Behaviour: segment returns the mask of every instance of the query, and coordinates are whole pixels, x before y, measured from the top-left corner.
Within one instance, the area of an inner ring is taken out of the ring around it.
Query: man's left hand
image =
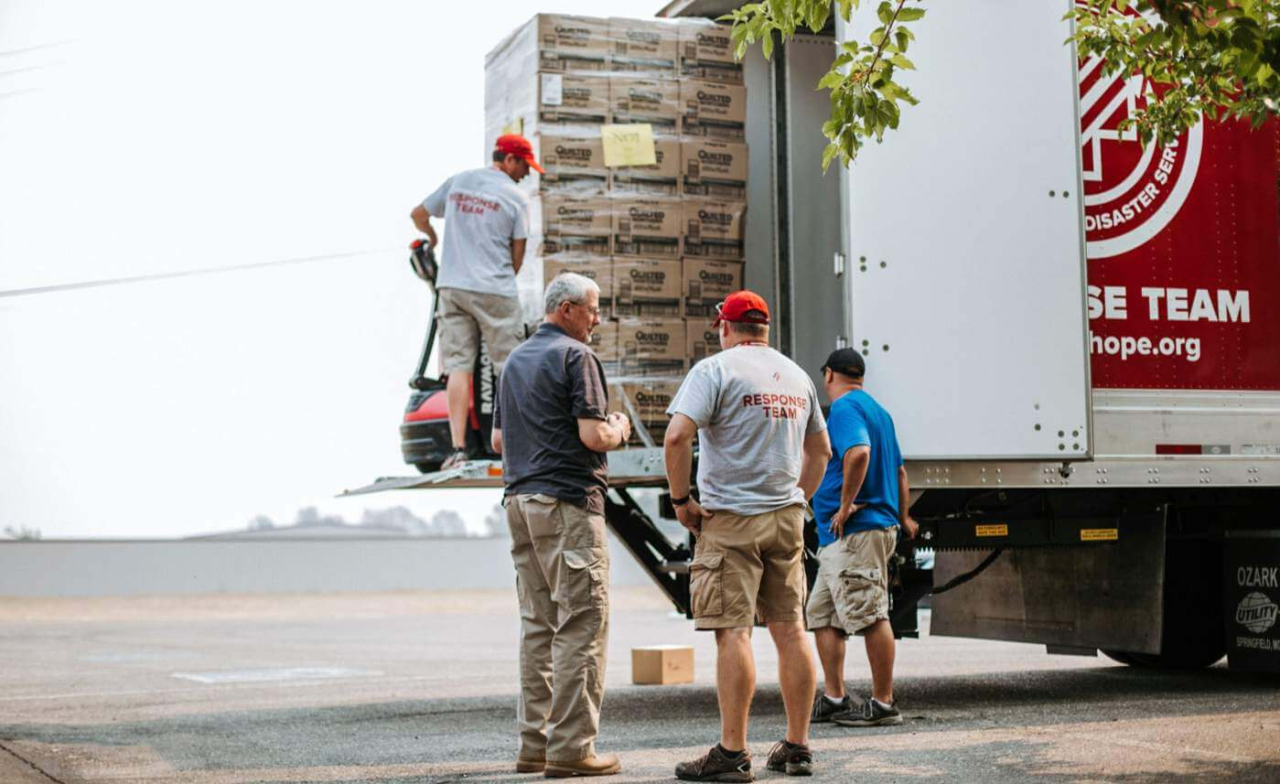
[[[696,499],[691,499],[686,503],[675,508],[676,515],[680,523],[694,535],[700,535],[703,519],[712,517],[714,513],[703,508]]]
[[[917,522],[908,514],[903,521],[903,531],[904,535],[907,540],[914,540],[918,533],[919,527]]]
[[[831,532],[837,540],[843,536],[843,530],[847,521],[854,516],[861,507],[855,503],[850,503],[848,507],[842,507],[830,520]]]

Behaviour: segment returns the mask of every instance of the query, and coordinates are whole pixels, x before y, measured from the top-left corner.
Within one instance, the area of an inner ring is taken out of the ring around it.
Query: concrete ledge
[[[514,572],[509,553],[509,539],[467,539],[382,538],[321,540],[177,540],[0,542],[0,596],[31,597],[286,593],[493,589],[514,587]],[[622,586],[647,585],[651,581],[625,550],[611,538],[612,584]]]

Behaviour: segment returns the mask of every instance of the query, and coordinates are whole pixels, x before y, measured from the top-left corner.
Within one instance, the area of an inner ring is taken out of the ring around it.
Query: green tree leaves
[[[842,44],[829,72],[819,81],[818,88],[830,91],[832,119],[824,124],[823,131],[829,141],[823,156],[824,170],[837,156],[846,167],[856,156],[867,139],[881,140],[886,132],[897,128],[901,120],[901,104],[915,105],[918,101],[907,88],[894,81],[895,69],[912,70],[916,66],[904,55],[915,36],[905,25],[925,18],[925,9],[907,0],[884,0],[875,8],[880,25],[869,34],[867,43],[849,42]],[[736,55],[741,59],[750,45],[759,40],[766,59],[772,55],[775,33],[781,41],[790,40],[802,26],[816,33],[824,29],[834,5],[846,22],[862,0],[771,0],[744,5],[724,18],[732,21]]]
[[[1204,116],[1214,119],[1243,118],[1258,126],[1280,111],[1280,26],[1276,25],[1280,2],[1272,0],[1079,0],[1070,17],[1075,23],[1074,40],[1081,58],[1100,57],[1105,74],[1143,74],[1146,102],[1121,123],[1121,130],[1135,129],[1142,142],[1170,143]]]
[[[1257,126],[1280,112],[1280,26],[1276,25],[1280,0],[1077,0],[1075,9],[1065,17],[1075,23],[1068,43],[1075,42],[1080,58],[1100,57],[1106,74],[1143,74],[1146,103],[1125,120],[1122,129],[1134,128],[1144,144],[1154,139],[1167,144],[1206,115],[1212,118],[1246,118]],[[868,139],[880,140],[902,122],[902,105],[919,103],[908,88],[895,82],[895,73],[916,68],[906,54],[915,37],[908,25],[925,20],[927,0],[882,0],[875,9],[879,25],[864,40],[842,42],[831,68],[816,87],[830,91],[831,116],[822,131],[830,141],[823,154],[824,169],[837,158],[849,166]],[[862,0],[769,0],[745,5],[723,18],[733,22],[732,35],[739,60],[756,41],[767,59],[777,43],[787,41],[804,28],[820,33],[835,10],[847,22]]]

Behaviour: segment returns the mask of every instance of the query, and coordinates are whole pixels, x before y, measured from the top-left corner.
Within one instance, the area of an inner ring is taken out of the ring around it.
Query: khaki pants
[[[753,627],[757,618],[766,623],[803,620],[806,585],[803,557],[804,506],[793,505],[755,516],[743,516],[716,509],[713,517],[704,520],[690,569],[691,595],[696,630]]]
[[[594,755],[604,688],[608,615],[608,553],[606,547],[604,518],[573,504],[544,494],[517,494],[505,499],[521,611],[520,666],[521,693],[518,708],[519,758],[574,762]]]
[[[886,529],[865,530],[846,535],[841,540],[825,546],[819,552],[819,568],[814,588],[806,607],[807,626],[811,630],[832,626],[847,635],[862,634],[878,620],[889,620],[889,560],[895,552],[899,527],[895,525]]]
[[[509,354],[523,340],[523,326],[518,298],[443,287],[439,292],[439,310],[436,316],[438,320],[443,370],[447,373],[472,373],[480,351],[482,336],[496,370],[501,370]]]

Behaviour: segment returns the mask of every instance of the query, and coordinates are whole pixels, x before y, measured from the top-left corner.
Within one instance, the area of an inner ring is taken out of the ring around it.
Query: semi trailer
[[[923,525],[920,539],[901,546],[892,620],[899,635],[915,635],[917,601],[933,593],[930,633],[1044,644],[1049,652],[1108,656],[1134,666],[1202,667],[1231,652],[1230,666],[1280,671],[1276,573],[1280,558],[1280,125],[1205,121],[1168,145],[1144,145],[1118,124],[1145,99],[1142,79],[1107,73],[1101,62],[1078,59],[1069,43],[1068,3],[931,4],[911,52],[918,69],[899,77],[921,101],[904,112],[900,129],[867,146],[849,169],[820,167],[829,99],[815,88],[847,34],[875,26],[862,14],[820,35],[798,36],[765,59],[755,50],[745,60],[749,165],[745,285],[766,297],[775,316],[771,342],[815,375],[830,350],[851,345],[867,357],[866,388],[894,414],[910,476],[912,514]],[[687,611],[691,541],[675,536],[638,497],[663,493],[661,444],[612,453],[608,525],[680,611]],[[352,493],[395,489],[502,485],[498,463],[480,461],[451,472],[382,480]],[[677,0],[659,14],[719,17],[736,3]],[[937,555],[928,569],[913,549],[930,547]]]

